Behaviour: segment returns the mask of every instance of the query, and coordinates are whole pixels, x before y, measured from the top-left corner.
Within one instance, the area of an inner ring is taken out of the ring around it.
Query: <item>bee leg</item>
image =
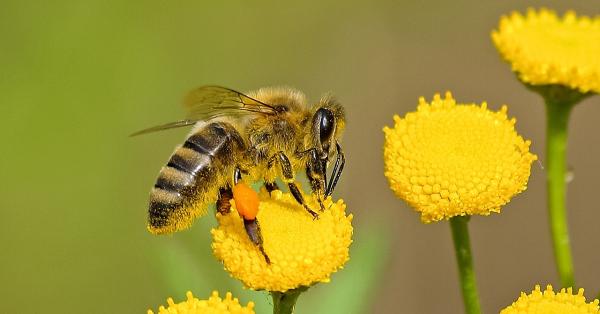
[[[262,254],[265,258],[267,264],[270,264],[270,259],[266,253],[263,246],[263,241],[260,229],[260,226],[257,219],[244,219],[244,225],[246,232],[250,239],[259,249]]]
[[[320,211],[322,212],[325,211],[325,207],[323,203],[323,199],[320,195],[318,198],[318,202],[320,207]]]
[[[323,197],[327,183],[326,170],[326,166],[327,160],[318,158],[316,151],[317,150],[313,150],[309,159],[307,163],[306,170],[306,174],[308,178],[311,185],[312,190],[317,196],[321,211],[325,210],[323,203]]]
[[[276,182],[265,182],[264,184],[265,188],[271,197],[271,192],[276,190],[280,190],[279,187]]]
[[[230,201],[233,197],[233,193],[230,187],[225,187],[227,188],[220,188],[219,191],[219,197],[216,203],[216,208],[218,213],[225,215],[229,213],[230,212],[230,208],[231,206]]]
[[[225,215],[229,213],[231,207],[230,200],[233,199],[233,193],[231,187],[227,186],[219,189],[219,197],[216,203],[216,208],[218,213]],[[239,167],[235,167],[233,178],[234,184],[237,184],[242,177],[241,174],[242,172]]]
[[[329,183],[326,190],[325,196],[328,196],[332,194],[335,188],[344,168],[345,162],[345,156],[341,148],[340,144],[336,141],[336,160],[332,174],[332,179]]]
[[[238,167],[236,166],[233,177],[234,185],[238,185],[237,184],[242,178],[242,170]]]
[[[296,201],[304,207],[307,212],[313,216],[313,219],[318,219],[319,215],[314,211],[307,206],[301,193],[298,187],[295,182],[291,182],[287,184],[289,188]]]
[[[280,151],[273,157],[278,159],[280,164],[284,182],[286,182],[290,191],[298,203],[302,205],[308,213],[312,215],[314,219],[318,219],[318,214],[314,211],[308,207],[308,206],[305,202],[303,197],[297,185],[294,181],[294,175],[292,167],[290,162],[288,158],[284,153]],[[273,162],[268,162],[271,164]]]

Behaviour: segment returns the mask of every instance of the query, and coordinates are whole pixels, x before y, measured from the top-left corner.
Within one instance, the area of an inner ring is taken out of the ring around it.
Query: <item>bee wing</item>
[[[238,117],[250,114],[275,115],[276,111],[274,107],[257,100],[237,91],[223,87],[217,86],[205,86],[195,89],[188,93],[184,100],[184,105],[188,111],[188,118],[194,120],[209,120],[221,116],[227,116]]]
[[[187,111],[187,119],[177,121],[144,129],[131,134],[130,136],[134,136],[164,130],[192,125],[199,121],[210,120],[222,116],[230,116],[236,118],[246,115],[253,114],[273,115],[277,113],[274,107],[257,100],[237,91],[223,87],[217,86],[203,86],[188,93],[184,99],[184,105]]]
[[[187,126],[195,124],[199,120],[191,120],[185,119],[187,120],[181,120],[161,125],[155,126],[138,131],[131,134],[129,135],[131,136],[135,136],[139,135],[158,131]]]

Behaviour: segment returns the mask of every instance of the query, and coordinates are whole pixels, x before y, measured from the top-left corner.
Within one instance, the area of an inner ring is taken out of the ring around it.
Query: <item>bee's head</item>
[[[345,124],[345,117],[344,108],[330,96],[325,96],[314,108],[314,113],[311,126],[311,132],[314,146],[321,154],[322,158],[327,158],[334,150],[336,141],[341,137]]]

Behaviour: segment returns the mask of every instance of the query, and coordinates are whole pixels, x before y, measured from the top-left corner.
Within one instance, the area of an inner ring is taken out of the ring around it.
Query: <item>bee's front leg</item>
[[[345,156],[343,152],[340,144],[336,141],[336,161],[334,166],[331,180],[327,186],[325,195],[328,196],[332,194],[343,171],[345,163]]]
[[[270,166],[276,159],[279,162],[281,169],[283,177],[283,181],[287,184],[290,191],[298,203],[304,207],[308,213],[312,215],[314,219],[318,219],[318,214],[314,211],[308,207],[298,186],[294,180],[294,172],[290,162],[288,158],[284,153],[280,151],[268,161]]]
[[[308,178],[311,185],[312,192],[317,195],[318,200],[321,210],[324,211],[325,209],[323,202],[327,184],[327,178],[326,174],[327,160],[318,157],[316,149],[312,149],[306,167],[306,174]]]

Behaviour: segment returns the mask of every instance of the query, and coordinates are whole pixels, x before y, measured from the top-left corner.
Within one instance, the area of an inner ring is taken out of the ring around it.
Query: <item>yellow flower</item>
[[[576,295],[573,295],[572,288],[562,289],[557,293],[554,292],[551,285],[547,286],[546,290],[542,292],[539,285],[537,285],[530,295],[522,293],[518,300],[511,305],[501,311],[500,314],[527,314],[531,313],[560,314],[596,314],[600,313],[599,304],[598,300],[588,303],[583,295],[584,289],[580,289]]]
[[[562,18],[557,17],[555,12],[545,9],[537,11],[529,9],[525,17],[516,11],[509,16],[503,16],[500,21],[499,29],[492,32],[492,38],[502,57],[512,65],[512,70],[518,73],[519,77],[523,82],[533,85],[546,85],[555,84],[564,85],[584,93],[592,91],[600,94],[600,15],[592,19],[584,16],[578,17],[571,11],[567,12]]]
[[[538,157],[529,152],[530,141],[525,141],[514,129],[515,119],[508,119],[506,105],[498,112],[489,111],[485,102],[480,106],[473,104],[457,104],[448,91],[444,100],[437,93],[430,105],[422,96],[419,100],[417,111],[406,114],[405,118],[394,116],[395,124],[393,128],[385,127],[384,161],[385,167],[385,174],[393,191],[421,214],[421,220],[426,223],[463,215],[488,215],[492,212],[499,212],[501,206],[509,202],[512,197],[525,189],[530,173],[530,164]]]
[[[353,229],[351,225],[352,215],[345,216],[345,205],[341,199],[334,204],[329,197],[324,203],[326,210],[319,213],[319,218],[315,220],[290,194],[279,191],[272,191],[271,196],[263,190],[259,193],[260,201],[258,219],[262,233],[264,250],[271,260],[269,265],[259,250],[250,240],[244,228],[243,221],[235,208],[235,202],[232,201],[232,212],[226,215],[217,214],[218,228],[212,230],[213,238],[213,250],[216,257],[224,263],[224,268],[234,277],[240,280],[249,288],[256,290],[278,291],[282,292],[304,286],[309,286],[318,282],[329,282],[330,274],[341,268],[349,258],[349,248]],[[318,203],[311,197],[307,197],[308,205],[312,208],[319,208]]]
[[[227,292],[225,299],[220,298],[217,291],[213,291],[208,300],[200,300],[194,297],[192,293],[188,291],[186,294],[187,300],[176,304],[172,298],[167,298],[168,307],[160,306],[157,314],[254,314],[254,303],[250,302],[245,306],[241,306],[237,298],[233,298],[231,293]],[[147,314],[154,314],[153,310],[148,310]]]

